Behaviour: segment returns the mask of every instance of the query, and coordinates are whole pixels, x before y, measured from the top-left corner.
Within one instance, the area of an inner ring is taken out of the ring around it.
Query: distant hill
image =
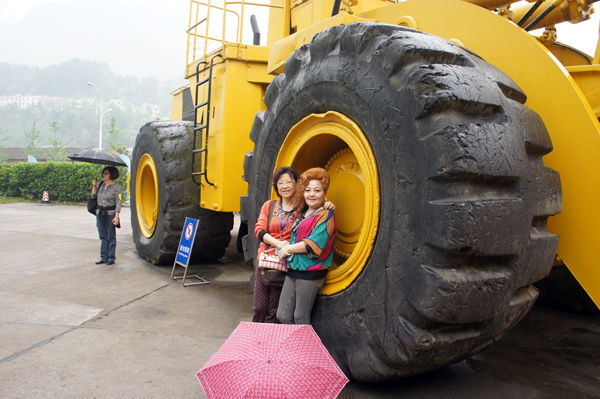
[[[102,91],[103,103],[103,110],[112,109],[103,119],[103,125],[107,124],[114,116],[118,130],[120,141],[128,147],[132,147],[139,128],[145,123],[155,119],[144,105],[149,103],[158,105],[160,109],[159,116],[168,118],[170,112],[171,91],[188,82],[182,79],[160,80],[154,77],[139,79],[134,76],[124,76],[116,74],[104,63],[74,59],[44,68],[4,63],[0,63],[0,96],[25,95],[60,97],[60,102],[46,102],[20,109],[16,103],[0,106],[0,145],[7,147],[26,147],[25,132],[30,131],[34,122],[41,132],[39,145],[50,145],[50,126],[54,121],[59,125],[58,134],[65,144],[84,147],[93,145],[97,146],[99,125],[99,95],[95,89],[86,84],[89,80]],[[120,100],[110,105],[109,100]],[[108,128],[104,125],[103,129],[106,133]]]
[[[68,3],[45,3],[37,5],[23,20],[15,24],[0,23],[0,62],[45,66],[64,62],[74,58],[104,62],[119,74],[141,77],[155,76],[161,79],[179,77],[183,75],[185,65],[186,35],[189,14],[189,0],[174,0],[172,6],[165,6],[150,2],[135,2],[108,0],[99,1],[75,0]]]
[[[188,82],[182,79],[159,79],[155,77],[148,77],[140,79],[135,76],[128,76],[118,75],[105,63],[72,59],[61,63],[40,68],[36,66],[18,65],[0,62],[0,95],[42,95],[68,98],[95,97],[99,100],[98,91],[86,84],[91,81],[101,92],[105,102],[114,99],[124,100],[138,106],[144,103],[156,103],[166,109],[170,106],[170,92]]]

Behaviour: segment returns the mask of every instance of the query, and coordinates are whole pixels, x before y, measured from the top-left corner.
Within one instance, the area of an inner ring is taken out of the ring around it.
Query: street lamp
[[[108,112],[112,111],[112,109],[107,110],[103,112],[102,109],[103,108],[102,95],[101,91],[97,88],[90,82],[86,82],[88,83],[86,84],[95,89],[99,92],[101,101],[100,108],[100,117],[99,138],[99,150],[101,150],[102,146],[102,123],[103,115]]]
[[[101,127],[102,125],[102,121],[104,114],[109,112],[113,110],[112,109],[108,109],[101,114],[100,121]],[[100,151],[101,149],[101,145],[100,147],[102,140],[102,127],[100,130],[99,139],[100,143],[99,146]]]

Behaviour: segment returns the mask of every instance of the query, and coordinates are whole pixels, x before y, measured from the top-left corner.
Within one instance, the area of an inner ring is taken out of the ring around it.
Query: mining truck
[[[173,264],[185,216],[200,219],[193,252],[195,262],[221,258],[230,240],[234,213],[241,213],[240,246],[249,265],[255,260],[258,243],[251,233],[264,200],[276,198],[270,182],[275,168],[291,165],[301,172],[311,167],[324,167],[332,177],[328,198],[336,204],[337,231],[334,262],[314,307],[311,323],[346,376],[360,381],[379,381],[407,376],[446,366],[477,353],[500,338],[529,311],[539,294],[533,284],[548,275],[554,265],[565,265],[596,304],[600,303],[600,183],[600,50],[591,56],[559,42],[555,26],[561,23],[585,23],[593,12],[593,0],[520,1],[500,0],[273,0],[264,4],[240,0],[191,0],[185,75],[190,84],[172,92],[171,121],[150,122],[141,128],[132,154],[131,205],[133,236],[139,254],[155,264]],[[266,31],[266,45],[261,45],[261,29]]]

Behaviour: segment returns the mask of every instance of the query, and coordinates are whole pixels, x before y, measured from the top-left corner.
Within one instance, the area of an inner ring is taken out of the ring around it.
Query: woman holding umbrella
[[[120,227],[120,221],[121,201],[120,197],[121,191],[121,187],[114,182],[120,175],[119,171],[116,167],[108,166],[103,169],[102,174],[103,181],[98,185],[98,178],[94,178],[91,198],[97,198],[96,223],[101,242],[100,259],[96,264],[106,264],[111,265],[115,263],[116,239],[116,227]]]
[[[301,179],[305,209],[294,223],[289,245],[285,245],[279,252],[279,259],[288,258],[288,270],[282,290],[277,313],[277,319],[284,324],[310,324],[310,315],[317,293],[322,286],[327,272],[332,265],[333,253],[333,243],[336,232],[336,222],[334,212],[324,207],[330,180],[328,173],[323,168],[312,168],[302,174]]]

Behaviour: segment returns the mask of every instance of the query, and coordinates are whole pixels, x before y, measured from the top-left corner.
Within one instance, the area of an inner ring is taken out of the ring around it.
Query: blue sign
[[[189,261],[191,254],[196,233],[198,224],[198,220],[192,218],[186,217],[185,223],[177,252],[176,262],[186,267],[188,266]]]

